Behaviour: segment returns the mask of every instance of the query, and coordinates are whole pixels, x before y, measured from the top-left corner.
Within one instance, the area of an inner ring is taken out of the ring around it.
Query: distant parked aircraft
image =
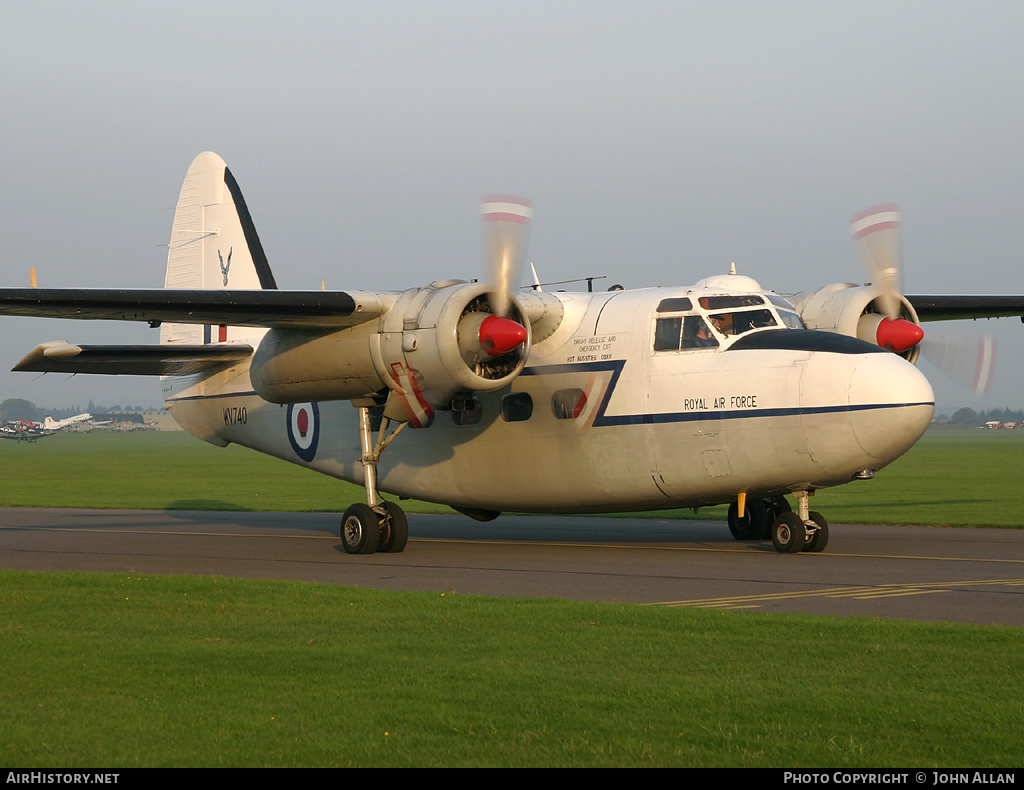
[[[46,430],[57,431],[74,424],[92,419],[92,415],[88,413],[83,413],[75,416],[60,420],[55,420],[51,417],[47,416],[44,421],[43,426]]]

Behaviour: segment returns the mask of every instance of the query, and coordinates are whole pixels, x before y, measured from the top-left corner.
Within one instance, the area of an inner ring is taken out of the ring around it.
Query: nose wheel
[[[821,514],[808,508],[808,502],[811,492],[799,490],[796,494],[798,501],[798,510],[778,513],[770,529],[770,536],[774,546],[779,553],[822,552],[828,544],[829,536],[828,523]]]

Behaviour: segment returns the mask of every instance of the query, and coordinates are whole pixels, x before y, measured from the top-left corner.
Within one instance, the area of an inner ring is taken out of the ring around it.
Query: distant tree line
[[[3,401],[0,405],[0,420],[7,421],[27,421],[38,422],[43,420],[47,415],[59,420],[74,416],[86,412],[93,415],[94,419],[129,419],[124,416],[124,412],[138,412],[159,410],[153,407],[145,408],[140,406],[116,405],[109,407],[95,404],[90,400],[85,408],[77,405],[63,408],[52,408],[38,407],[30,401],[23,399],[12,398]]]
[[[955,424],[976,426],[991,421],[997,421],[1003,423],[1012,422],[1017,423],[1024,422],[1024,410],[1012,410],[1007,408],[986,410],[977,412],[969,408],[965,407],[956,411],[950,419]]]

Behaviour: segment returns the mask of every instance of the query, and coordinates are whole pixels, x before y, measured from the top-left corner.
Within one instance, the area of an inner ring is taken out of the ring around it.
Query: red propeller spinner
[[[482,322],[479,332],[479,339],[481,347],[490,357],[497,357],[507,354],[519,347],[528,339],[527,329],[512,319],[494,315],[490,315]]]
[[[924,338],[924,333],[920,326],[905,319],[895,319],[884,318],[879,323],[876,332],[876,337],[878,345],[896,353],[902,353],[918,344]]]

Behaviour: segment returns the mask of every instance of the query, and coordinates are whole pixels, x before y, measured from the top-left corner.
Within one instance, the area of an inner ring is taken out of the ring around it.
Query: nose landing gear
[[[813,493],[805,490],[795,492],[798,502],[798,512],[783,512],[778,514],[771,528],[770,534],[773,545],[780,553],[811,552],[822,552],[827,545],[829,537],[828,523],[820,513],[809,510],[809,497]]]
[[[728,516],[729,529],[734,538],[743,541],[766,539],[770,538],[776,550],[783,553],[808,552],[822,552],[828,544],[829,534],[828,523],[820,513],[808,509],[810,491],[797,491],[798,509],[795,513],[784,496],[778,495],[745,499],[741,517],[739,501],[730,505]]]

